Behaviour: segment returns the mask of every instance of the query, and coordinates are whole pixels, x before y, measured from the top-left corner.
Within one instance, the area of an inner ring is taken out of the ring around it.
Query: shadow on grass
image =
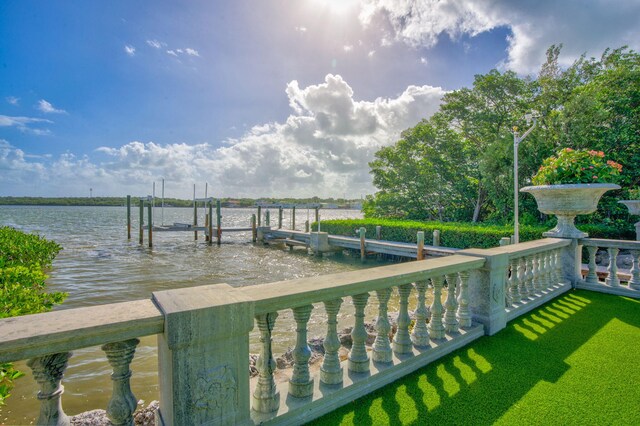
[[[571,367],[565,360],[614,319],[636,328],[640,328],[640,301],[585,291],[575,291],[564,295],[509,323],[506,329],[491,337],[485,337],[413,373],[311,423],[319,425],[344,424],[368,425],[383,424],[493,424],[541,382],[556,383]],[[588,399],[583,407],[576,407],[576,412],[594,410],[603,402]],[[593,380],[607,380],[607,371],[598,376],[598,365],[594,374],[590,369],[584,373],[589,377],[593,373]],[[543,420],[534,418],[529,420],[523,419],[523,424],[539,423]],[[556,395],[561,403],[570,406],[574,401],[562,401],[565,395]],[[609,350],[616,351],[616,345],[622,342],[611,341]],[[630,383],[621,385],[633,389],[633,380],[629,377]],[[629,367],[630,374],[636,377],[637,371]],[[629,339],[637,338],[638,334],[634,330]],[[533,412],[547,407],[532,407]],[[594,364],[600,362],[595,353]],[[600,383],[600,387],[606,387],[608,383]],[[623,342],[632,346],[634,342]]]

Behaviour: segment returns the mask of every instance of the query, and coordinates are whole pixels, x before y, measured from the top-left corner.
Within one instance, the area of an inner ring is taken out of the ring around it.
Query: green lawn
[[[485,337],[410,375],[313,422],[318,425],[436,424],[441,425],[485,425],[489,424],[520,425],[538,424],[543,425],[640,425],[640,301],[585,291],[573,291],[508,324],[507,328],[492,337]]]

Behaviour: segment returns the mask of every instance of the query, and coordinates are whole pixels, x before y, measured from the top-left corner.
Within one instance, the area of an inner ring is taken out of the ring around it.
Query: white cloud
[[[178,56],[176,52],[177,51],[171,50],[167,50],[166,53],[172,56],[176,57]]]
[[[505,0],[472,1],[468,0],[427,0],[421,1],[361,0],[360,22],[365,26],[378,25],[381,19],[393,28],[395,40],[403,42],[415,47],[433,47],[438,41],[439,35],[446,34],[455,40],[462,35],[474,36],[501,27],[508,27],[512,33],[508,40],[508,57],[504,65],[520,73],[535,73],[545,58],[545,51],[552,44],[563,44],[562,64],[569,64],[585,52],[590,55],[598,55],[606,48],[627,45],[637,50],[640,46],[640,26],[636,24],[640,15],[640,3],[636,0],[618,0],[613,4],[603,1],[557,0],[542,0],[535,2],[520,2]],[[385,34],[380,41],[383,46],[390,42]]]
[[[166,46],[166,43],[154,39],[152,40],[146,40],[146,43],[150,46],[156,49],[161,49],[161,48]]]
[[[368,53],[368,57],[373,57],[375,55],[376,51],[374,50],[370,50]]]
[[[194,49],[190,48],[186,48],[185,50],[186,54],[190,56],[194,56],[198,57],[200,56],[198,51]]]
[[[349,52],[353,50],[353,45],[345,45],[344,44],[343,49],[345,52]]]
[[[65,110],[61,109],[57,109],[49,102],[43,99],[42,99],[38,102],[37,109],[45,113],[65,114],[67,113]]]
[[[295,30],[299,32],[304,33],[307,31],[307,28],[303,26],[298,26],[294,27]]]
[[[124,48],[125,51],[127,55],[133,57],[135,54],[136,50],[134,46],[129,45],[125,45]]]
[[[444,92],[441,88],[426,86],[410,86],[397,97],[356,102],[352,89],[341,76],[328,74],[321,84],[300,87],[297,81],[290,82],[285,89],[293,111],[285,120],[257,125],[246,131],[241,137],[228,140],[222,146],[206,143],[192,145],[181,143],[163,145],[151,142],[134,141],[119,147],[102,147],[90,158],[68,155],[52,160],[38,160],[45,167],[38,181],[42,187],[63,188],[66,193],[60,195],[85,194],[87,185],[100,186],[104,194],[147,193],[152,182],[164,176],[179,193],[171,196],[189,197],[192,183],[208,181],[217,191],[216,196],[330,196],[341,195],[356,196],[373,191],[368,163],[379,148],[397,141],[401,131],[432,115],[437,109]],[[35,183],[25,177],[25,185]]]
[[[421,57],[420,60],[421,64],[426,65],[428,64],[428,61],[426,57]]]
[[[19,101],[20,99],[16,97],[12,96],[9,96],[5,98],[5,99],[8,103],[12,105],[17,106],[19,105]]]

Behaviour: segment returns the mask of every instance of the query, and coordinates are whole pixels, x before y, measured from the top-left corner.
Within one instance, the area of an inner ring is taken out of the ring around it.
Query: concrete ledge
[[[626,286],[622,286],[616,287],[609,286],[603,283],[595,284],[590,284],[583,281],[579,281],[576,285],[576,288],[579,289],[587,290],[610,294],[621,296],[624,296],[636,299],[640,299],[640,290],[635,290],[630,288]]]
[[[520,316],[525,314],[562,294],[563,294],[572,289],[572,286],[568,283],[559,283],[543,291],[541,295],[536,295],[535,299],[530,299],[515,305],[516,306],[507,309],[507,321],[510,321]]]
[[[371,362],[370,373],[354,373],[348,372],[347,361],[342,362],[344,373],[342,385],[323,385],[316,375],[314,382],[314,393],[312,397],[304,398],[296,398],[288,395],[288,383],[282,383],[277,386],[281,396],[279,412],[265,415],[252,411],[252,419],[255,424],[278,425],[298,425],[308,422],[334,410],[376,390],[460,348],[465,346],[484,335],[483,325],[474,324],[471,328],[458,334],[447,335],[445,339],[438,341],[431,341],[430,347],[418,349],[414,348],[412,353],[399,357],[394,354],[392,363],[386,364]]]

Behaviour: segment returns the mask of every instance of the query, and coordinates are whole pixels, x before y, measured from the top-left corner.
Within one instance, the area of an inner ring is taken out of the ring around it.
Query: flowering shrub
[[[544,160],[542,165],[532,179],[534,185],[574,184],[583,183],[615,183],[619,177],[623,166],[613,161],[604,159],[605,154],[601,151],[574,150],[570,148],[564,148],[555,156],[550,157]]]

